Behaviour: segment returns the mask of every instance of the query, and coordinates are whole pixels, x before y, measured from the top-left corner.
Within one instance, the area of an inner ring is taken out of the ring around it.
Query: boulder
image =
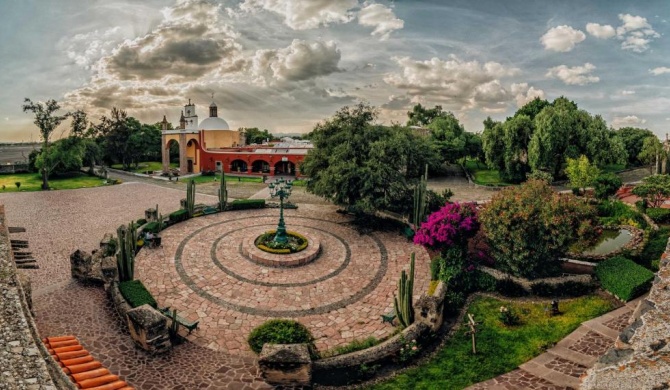
[[[310,386],[312,377],[312,362],[307,344],[265,344],[261,352],[258,362],[262,377],[266,383],[275,386],[285,386],[289,387]]]
[[[71,274],[73,278],[85,280],[89,278],[92,270],[92,255],[84,252],[78,249],[70,255]]]
[[[161,354],[170,350],[171,345],[167,323],[167,318],[150,305],[146,304],[130,310],[126,314],[126,316],[129,330],[132,338],[136,345],[153,355]]]

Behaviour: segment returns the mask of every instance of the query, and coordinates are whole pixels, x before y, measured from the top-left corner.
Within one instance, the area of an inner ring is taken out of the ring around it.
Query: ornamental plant
[[[467,244],[467,240],[476,234],[480,226],[476,208],[474,203],[452,203],[446,205],[430,215],[417,231],[414,237],[414,243],[427,247],[431,249],[441,251],[450,247],[455,246],[463,247]]]

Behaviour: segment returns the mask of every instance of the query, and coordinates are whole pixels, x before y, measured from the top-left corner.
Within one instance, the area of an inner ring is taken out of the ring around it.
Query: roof
[[[198,126],[198,130],[231,130],[227,122],[221,118],[217,117],[208,117],[201,122]]]

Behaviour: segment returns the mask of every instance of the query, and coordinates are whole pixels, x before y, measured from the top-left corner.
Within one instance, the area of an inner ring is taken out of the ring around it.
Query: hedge
[[[238,199],[229,203],[228,206],[230,210],[258,209],[265,208],[265,199]]]
[[[264,344],[268,343],[273,344],[290,344],[305,343],[312,345],[314,338],[309,330],[303,325],[295,320],[281,319],[273,319],[265,322],[252,330],[247,340],[250,347],[255,353],[260,353]]]
[[[623,301],[628,301],[644,293],[650,288],[654,275],[651,271],[624,257],[618,256],[604,261],[600,263],[596,266],[595,273],[603,288],[610,292]]]
[[[159,223],[155,221],[154,221],[146,224],[142,230],[144,232],[148,232],[155,233],[153,234],[159,233]],[[165,228],[165,222],[163,225],[163,228]]]
[[[593,291],[595,287],[594,284],[575,281],[567,281],[555,284],[551,284],[544,282],[540,282],[534,283],[530,286],[532,294],[541,297],[577,297],[589,294]]]
[[[654,222],[659,223],[665,223],[669,221],[670,219],[670,209],[654,208],[647,208],[646,213]]]
[[[184,221],[188,219],[188,211],[183,209],[182,209],[169,214],[169,218],[171,222],[176,223]]]
[[[130,305],[131,307],[135,308],[145,304],[148,304],[154,308],[157,308],[157,303],[149,291],[145,287],[140,280],[133,280],[119,283],[119,289],[122,295]]]

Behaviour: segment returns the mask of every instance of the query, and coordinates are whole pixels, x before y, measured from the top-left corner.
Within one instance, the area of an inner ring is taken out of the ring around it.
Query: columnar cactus
[[[224,174],[223,170],[221,174],[220,187],[218,191],[219,201],[219,209],[220,211],[224,211],[226,207],[228,198],[228,194],[225,176],[225,172]]]
[[[426,165],[425,170],[425,174],[421,177],[420,182],[415,188],[414,193],[414,205],[412,223],[415,229],[417,229],[425,217],[426,199],[427,182],[428,172],[428,165]]]
[[[414,322],[413,294],[414,276],[415,253],[411,254],[409,278],[404,270],[401,272],[401,276],[398,282],[398,296],[394,295],[394,307],[396,315],[402,328],[406,328]]]
[[[194,214],[195,198],[195,182],[192,180],[190,180],[187,185],[186,209],[188,212],[188,218],[192,218]]]
[[[137,241],[136,230],[131,222],[128,227],[122,225],[117,229],[118,243],[118,249],[116,254],[117,260],[117,267],[120,282],[130,281],[134,279],[134,262],[136,243]]]

